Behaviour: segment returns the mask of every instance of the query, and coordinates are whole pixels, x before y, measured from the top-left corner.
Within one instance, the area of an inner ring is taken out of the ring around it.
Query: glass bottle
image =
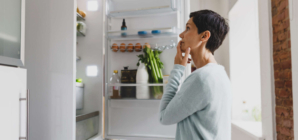
[[[122,97],[118,94],[120,93],[119,90],[119,86],[111,86],[110,87],[109,86],[110,90],[109,92],[110,98],[115,99]],[[110,84],[119,84],[120,82],[120,80],[118,74],[118,70],[114,70],[112,77],[110,79]]]

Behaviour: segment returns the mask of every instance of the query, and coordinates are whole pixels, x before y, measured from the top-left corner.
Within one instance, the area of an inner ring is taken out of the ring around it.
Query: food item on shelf
[[[121,98],[120,94],[119,93],[119,86],[113,86],[109,87],[110,89],[109,94],[111,99],[116,99]],[[118,70],[114,70],[112,77],[110,79],[110,84],[119,84],[120,82],[120,80],[118,74]]]
[[[133,44],[131,43],[129,43],[127,47],[127,51],[129,52],[133,52],[134,48]]]
[[[135,46],[135,51],[137,52],[141,52],[142,50],[142,45],[139,43],[138,42]]]
[[[80,33],[86,34],[87,28],[85,23],[80,21],[78,21],[77,24],[77,31],[82,32]]]
[[[112,51],[117,52],[119,49],[119,47],[115,42],[112,46]]]
[[[147,35],[147,31],[138,31],[138,35],[142,36]]]
[[[164,84],[168,84],[168,81],[169,75],[164,75],[163,78],[163,82]]]
[[[125,69],[123,70],[121,70],[121,83],[126,83],[130,84],[132,83],[136,83],[136,75],[137,71],[136,69],[134,70],[128,70],[128,66],[123,68]],[[122,99],[123,98],[136,98],[136,86],[123,86],[120,89]]]
[[[122,24],[121,28],[122,32],[124,30],[127,30],[127,26],[126,25],[125,20],[124,18]],[[125,32],[121,33],[121,36],[126,36],[127,34],[128,33]]]
[[[149,76],[149,82],[152,83],[163,83],[163,73],[162,75],[163,64],[160,60],[159,55],[163,52],[155,50],[156,51],[154,51],[147,47],[145,47],[144,51],[143,49],[144,54],[138,55],[140,61],[146,65],[147,67],[148,72]],[[151,93],[153,93],[153,95],[155,99],[159,99],[162,97],[163,91],[163,86],[152,86],[154,87],[150,87]],[[137,65],[138,67],[140,63],[137,63]]]
[[[78,7],[77,6],[77,11],[79,14],[79,10],[80,11]]]
[[[126,44],[125,43],[121,43],[120,46],[120,50],[121,52],[125,52],[126,50],[126,45],[125,47]]]
[[[162,32],[159,30],[152,30],[152,32],[150,33],[155,34],[160,34]]]
[[[79,13],[84,19],[86,17],[86,13],[84,11],[80,11]]]
[[[83,80],[81,78],[77,78],[79,79],[76,79],[77,84],[78,83],[82,83]]]
[[[143,48],[144,50],[147,45],[148,48],[152,48],[151,47],[149,43],[145,43],[143,46]]]
[[[145,64],[140,61],[139,60],[139,64],[140,64],[137,70],[136,79],[136,83],[139,84],[148,84],[149,77],[146,66],[145,65]],[[141,86],[137,86],[136,89],[136,98],[139,99],[149,99],[150,97],[149,87],[147,85],[143,85]]]

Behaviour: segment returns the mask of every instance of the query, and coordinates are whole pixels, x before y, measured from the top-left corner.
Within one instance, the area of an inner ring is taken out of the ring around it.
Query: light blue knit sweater
[[[185,80],[180,88],[181,89],[177,92],[180,82],[179,82],[184,72],[185,68],[184,66],[176,64],[169,77],[167,85],[160,104],[160,122],[165,125],[177,124],[176,136],[176,140],[231,140],[231,108],[232,98],[230,81],[223,66],[213,63],[209,63],[204,66],[196,70],[190,75]]]

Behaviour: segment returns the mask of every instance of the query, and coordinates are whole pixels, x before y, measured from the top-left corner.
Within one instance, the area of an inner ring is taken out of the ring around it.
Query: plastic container
[[[147,35],[147,31],[140,31],[139,30],[138,35],[142,36]]]
[[[145,65],[140,61],[139,64],[140,62],[140,64],[137,71],[136,79],[136,83],[139,84],[148,84],[149,76]],[[147,85],[145,86],[137,86],[136,89],[136,98],[139,99],[149,99],[150,97],[149,87]]]
[[[152,32],[151,33],[155,35],[160,34],[162,32],[159,30],[152,30]]]

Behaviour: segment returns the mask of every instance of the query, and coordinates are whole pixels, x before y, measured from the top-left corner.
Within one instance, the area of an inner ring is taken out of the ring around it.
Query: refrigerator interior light
[[[98,1],[96,0],[89,0],[87,3],[87,7],[88,11],[97,11],[98,9]]]
[[[95,65],[89,65],[88,67],[87,65],[86,72],[87,76],[92,77],[96,77],[98,74],[98,67]]]

